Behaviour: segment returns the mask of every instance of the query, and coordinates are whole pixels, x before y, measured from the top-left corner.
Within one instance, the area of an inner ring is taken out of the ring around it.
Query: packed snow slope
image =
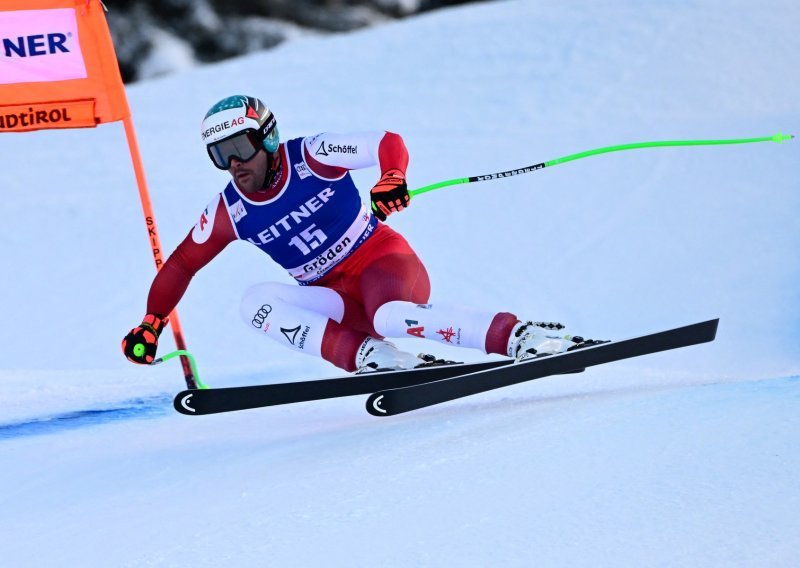
[[[171,411],[171,395],[183,386],[177,362],[149,369],[127,364],[118,349],[122,336],[141,319],[154,269],[122,126],[115,124],[91,130],[4,135],[0,137],[4,322],[0,329],[0,544],[3,566],[800,566],[800,381],[799,142],[637,150],[588,158],[508,179],[441,189],[416,198],[408,211],[390,218],[430,268],[433,299],[567,323],[576,334],[614,339],[719,317],[719,335],[713,343],[496,391],[391,419],[370,418],[358,397],[200,418],[186,418]],[[278,49],[136,85],[129,95],[163,247],[171,252],[228,178],[210,164],[199,137],[199,123],[210,104],[232,93],[254,94],[267,102],[276,114],[283,139],[326,131],[391,130],[402,134],[412,155],[408,178],[413,188],[448,179],[518,168],[596,147],[650,140],[741,138],[800,132],[800,6],[787,0],[786,1],[502,2],[465,6],[345,36],[291,42]],[[287,275],[252,246],[236,242],[196,277],[179,307],[187,341],[212,387],[335,376],[334,367],[265,342],[238,320],[241,291],[260,280],[290,282]],[[402,338],[401,345],[474,361],[483,355]],[[365,196],[379,173],[371,169],[354,174]],[[174,348],[167,332],[160,353]]]

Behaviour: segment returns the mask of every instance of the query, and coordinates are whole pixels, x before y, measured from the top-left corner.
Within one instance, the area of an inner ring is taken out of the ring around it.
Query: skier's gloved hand
[[[129,332],[122,341],[122,350],[129,361],[139,364],[150,364],[154,359],[156,354],[158,342],[158,338],[168,322],[168,318],[153,314],[147,314],[140,325]]]
[[[406,181],[405,175],[400,169],[392,169],[385,172],[377,183],[372,189],[370,193],[373,212],[378,219],[385,221],[388,216],[394,212],[402,210],[409,205],[410,197]]]

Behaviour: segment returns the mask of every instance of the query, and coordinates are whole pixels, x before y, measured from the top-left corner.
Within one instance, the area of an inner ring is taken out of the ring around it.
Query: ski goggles
[[[259,150],[264,149],[263,140],[261,133],[251,129],[237,133],[232,136],[208,145],[207,150],[212,161],[217,168],[223,170],[229,170],[231,159],[236,159],[242,162],[246,162],[250,160],[257,154]]]

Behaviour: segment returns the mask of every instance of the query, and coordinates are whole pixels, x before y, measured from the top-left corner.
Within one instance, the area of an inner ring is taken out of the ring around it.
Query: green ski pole
[[[569,155],[526,167],[507,171],[462,178],[458,178],[440,182],[409,191],[410,196],[415,196],[447,186],[485,181],[510,177],[527,173],[567,162],[605,153],[644,148],[676,146],[696,146],[740,144],[762,142],[775,142],[779,143],[794,138],[794,135],[785,135],[779,133],[773,136],[754,138],[710,140],[688,140],[643,142],[603,147]]]
[[[189,351],[183,350],[176,350],[152,361],[149,365],[156,365],[164,362],[176,357],[185,356],[189,361],[198,389],[209,389],[210,387],[204,383],[203,383],[197,370],[195,359],[193,355]]]

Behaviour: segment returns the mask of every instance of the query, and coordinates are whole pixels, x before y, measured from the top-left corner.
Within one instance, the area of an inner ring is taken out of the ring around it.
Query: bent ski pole
[[[149,365],[156,365],[164,362],[176,357],[184,357],[188,359],[190,364],[193,375],[198,389],[209,389],[209,386],[202,382],[198,373],[194,356],[188,350],[176,350],[152,361]]]
[[[773,136],[756,138],[736,139],[702,140],[657,141],[633,143],[599,148],[569,155],[526,167],[507,171],[449,180],[440,182],[409,191],[412,197],[447,186],[485,181],[515,176],[567,162],[595,155],[618,151],[656,147],[679,146],[724,145],[763,142],[775,142],[779,143],[794,138],[794,136],[779,133]]]

